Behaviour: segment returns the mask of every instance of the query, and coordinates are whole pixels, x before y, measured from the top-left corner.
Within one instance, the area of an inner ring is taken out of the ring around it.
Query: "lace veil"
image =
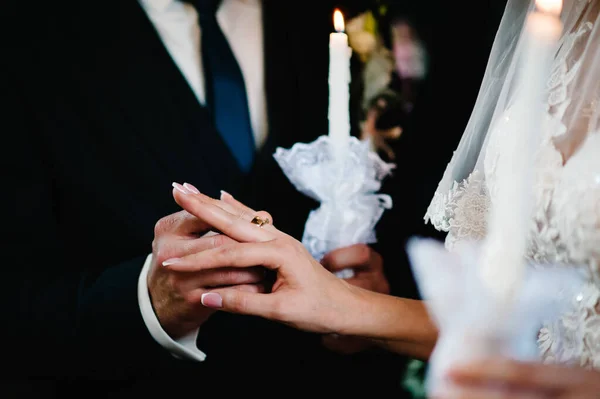
[[[473,110],[459,145],[445,171],[425,216],[426,222],[430,222],[439,230],[448,231],[451,226],[453,207],[457,198],[467,190],[485,191],[483,163],[491,131],[509,108],[518,102],[520,93],[517,82],[519,63],[525,53],[521,38],[528,12],[535,8],[534,0],[508,0],[507,4],[496,35],[480,90]],[[553,124],[543,125],[543,129],[552,128],[551,136],[555,146],[563,156],[563,162],[567,162],[591,133],[597,132],[600,128],[600,109],[597,105],[600,98],[600,24],[596,23],[599,17],[600,0],[564,0],[561,15],[563,29],[546,88],[548,118]]]

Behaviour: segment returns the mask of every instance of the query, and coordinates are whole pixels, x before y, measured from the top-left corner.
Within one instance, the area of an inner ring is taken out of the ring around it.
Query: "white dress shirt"
[[[256,146],[260,147],[266,141],[267,131],[266,103],[264,85],[263,29],[261,0],[223,0],[217,14],[217,19],[224,34],[228,40],[244,77],[249,106],[250,115]],[[200,104],[205,104],[205,85],[202,65],[200,31],[197,12],[193,6],[176,0],[138,0],[141,4],[160,36],[167,50],[194,92]],[[196,347],[197,330],[178,340],[173,340],[162,328],[153,310],[147,287],[147,278],[153,255],[149,255],[140,274],[138,282],[138,299],[143,319],[150,333],[156,341],[175,356],[201,361],[207,356]]]

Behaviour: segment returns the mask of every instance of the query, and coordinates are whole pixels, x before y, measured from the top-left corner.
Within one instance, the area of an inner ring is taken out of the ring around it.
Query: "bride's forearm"
[[[417,359],[427,361],[429,358],[434,348],[435,342],[419,343],[415,342],[411,342],[388,340],[371,340],[378,346],[388,351],[400,354]]]
[[[438,332],[428,313],[425,305],[422,301],[396,297],[356,288],[353,295],[352,314],[356,315],[345,322],[341,334],[361,337],[369,339],[375,342],[380,346],[391,351],[422,359],[427,359],[432,351],[437,339]]]

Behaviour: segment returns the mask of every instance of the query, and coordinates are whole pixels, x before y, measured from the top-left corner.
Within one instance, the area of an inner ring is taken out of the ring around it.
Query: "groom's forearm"
[[[398,353],[426,360],[430,355],[437,340],[438,330],[430,318],[425,305],[422,301],[395,297],[361,289],[356,289],[352,305],[354,317],[348,319],[343,325],[340,334],[362,337],[373,341],[383,348]]]
[[[18,266],[11,276],[14,283],[6,287],[8,297],[21,299],[19,303],[3,315],[8,324],[1,335],[6,341],[11,343],[7,351],[13,374],[20,378],[25,377],[60,379],[67,377],[104,378],[117,378],[130,375],[146,375],[151,372],[158,372],[180,362],[153,340],[142,320],[136,294],[136,283],[143,256],[105,269],[92,280],[90,271],[57,272],[51,268],[36,267],[47,263],[31,261]]]

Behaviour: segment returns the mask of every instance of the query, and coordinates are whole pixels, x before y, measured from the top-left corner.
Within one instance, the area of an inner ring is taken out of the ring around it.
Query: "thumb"
[[[233,313],[270,318],[273,307],[273,299],[270,294],[265,294],[244,290],[236,289],[236,287],[226,287],[228,288],[216,289],[201,295],[201,304],[209,308]]]

